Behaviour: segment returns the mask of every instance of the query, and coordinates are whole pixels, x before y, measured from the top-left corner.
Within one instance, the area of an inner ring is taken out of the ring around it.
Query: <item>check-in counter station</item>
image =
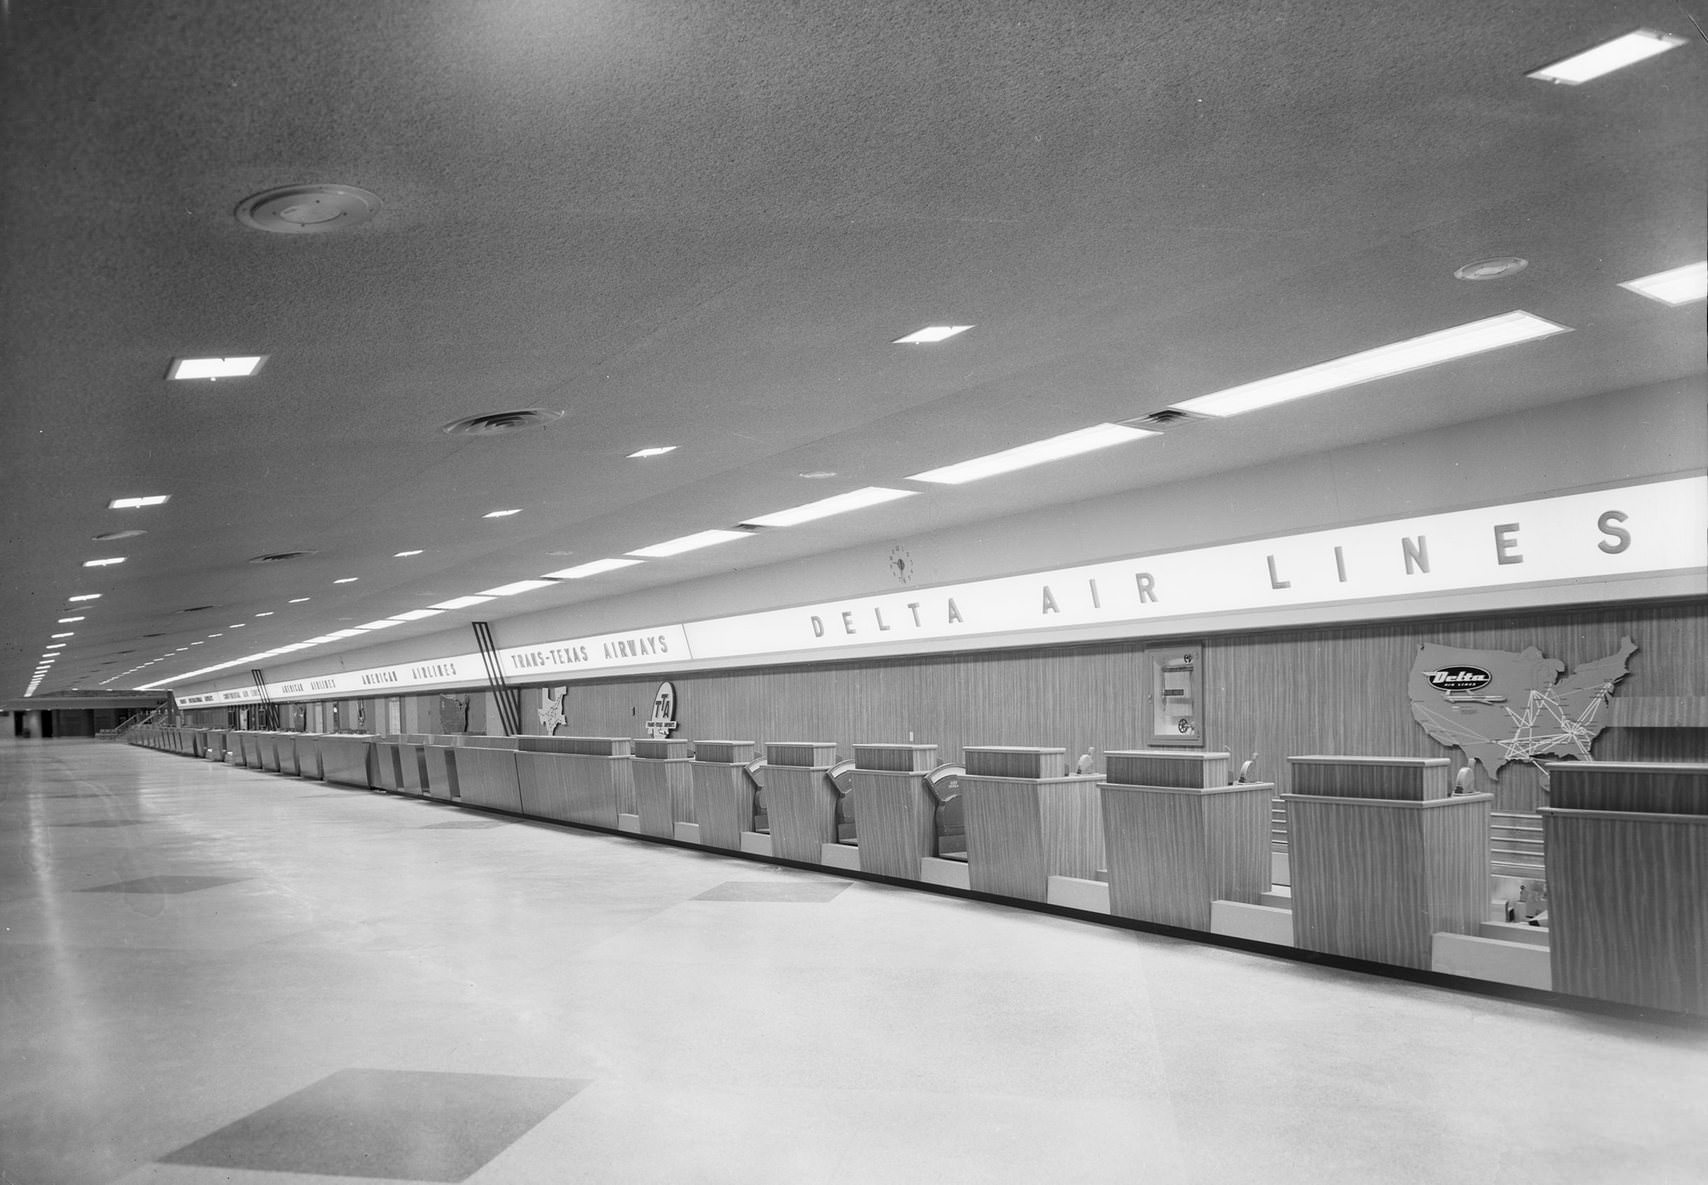
[[[632,740],[631,769],[639,834],[676,839],[678,823],[691,824],[695,823],[692,771],[692,743],[689,739],[646,737]]]
[[[972,891],[1039,902],[1046,901],[1050,876],[1094,880],[1102,865],[1104,845],[1096,774],[1068,774],[1065,748],[1014,746],[968,746],[963,751],[964,774],[959,778],[965,810],[968,874]]]
[[[401,791],[575,825],[697,843],[707,848],[859,873],[1299,949],[1358,961],[1448,974],[1667,1011],[1708,1015],[1708,763],[1562,762],[1547,766],[1552,788],[1542,814],[1547,865],[1547,912],[1531,926],[1503,919],[1490,857],[1490,794],[1460,792],[1448,759],[1351,755],[1290,756],[1285,810],[1290,885],[1271,886],[1270,831],[1276,785],[1237,777],[1228,753],[1187,748],[1107,750],[1102,773],[1071,773],[1065,747],[967,746],[960,763],[943,762],[935,744],[856,742],[847,761],[833,742],[756,742],[726,739],[285,733],[150,725],[130,731],[131,744],[344,785]]]
[[[521,813],[522,805],[517,763],[517,737],[460,736],[456,757],[457,779],[461,800],[464,804]]]
[[[1271,887],[1270,806],[1276,787],[1269,783],[1233,783],[1228,753],[1185,750],[1134,750],[1106,752],[1106,777],[1099,789],[1106,852],[1110,910],[1116,916],[1199,930],[1210,930],[1213,902],[1220,900],[1257,904]]]

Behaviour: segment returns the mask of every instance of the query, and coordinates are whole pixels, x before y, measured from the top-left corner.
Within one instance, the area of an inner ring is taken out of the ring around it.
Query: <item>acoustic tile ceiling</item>
[[[1621,285],[1703,260],[1708,49],[1684,5],[1611,0],[1391,3],[833,3],[298,0],[286,4],[9,1],[1,10],[3,160],[0,692],[142,685],[320,636],[319,654],[529,609],[587,601],[1287,457],[1704,374],[1702,303],[1667,303]],[[1230,415],[1158,425],[1142,417],[1231,388],[1479,322],[1544,336]],[[950,486],[915,475],[1102,425],[1133,427],[1091,463],[1057,462]],[[1663,52],[1587,82],[1553,83],[1529,74],[1640,28],[1671,36]],[[858,491],[857,510],[753,530],[756,519]],[[465,600],[554,573],[506,600]],[[656,545],[693,537],[709,545],[664,556]]]

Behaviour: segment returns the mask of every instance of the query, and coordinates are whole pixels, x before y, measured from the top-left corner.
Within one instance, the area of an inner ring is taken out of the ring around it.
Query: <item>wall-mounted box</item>
[[[1146,649],[1143,654],[1146,683],[1146,722],[1147,744],[1157,746],[1203,747],[1205,734],[1203,716],[1205,697],[1203,682],[1203,646],[1194,644],[1169,648]]]

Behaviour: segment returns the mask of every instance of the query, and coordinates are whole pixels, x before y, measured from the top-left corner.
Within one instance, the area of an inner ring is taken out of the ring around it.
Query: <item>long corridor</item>
[[[859,1183],[1191,1182],[1195,1185],[1521,1182],[1525,1185],[1696,1183],[1708,1178],[1708,1033],[1442,990],[1009,909],[196,761],[101,741],[0,741],[0,942],[4,1073],[0,1073],[0,1181],[5,1185],[343,1181]]]

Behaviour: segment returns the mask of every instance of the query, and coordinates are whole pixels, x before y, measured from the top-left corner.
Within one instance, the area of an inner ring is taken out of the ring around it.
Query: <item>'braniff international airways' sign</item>
[[[810,660],[816,652],[844,657],[862,647],[939,649],[962,640],[990,644],[1008,635],[1107,627],[1154,633],[1176,620],[1240,613],[1242,626],[1296,620],[1301,610],[1326,610],[1345,621],[1380,616],[1381,602],[1509,590],[1516,606],[1542,588],[1597,582],[1599,599],[1617,598],[1604,582],[1656,576],[1685,576],[1696,592],[1708,592],[1708,476],[1695,475],[1484,507],[1103,562],[1047,571],[500,649],[504,674],[513,681],[555,680],[764,657]],[[333,698],[485,683],[478,653],[449,658],[268,683],[273,700]],[[183,708],[257,700],[261,691],[253,686],[177,697]],[[1632,580],[1632,596],[1651,595],[1647,586]]]

